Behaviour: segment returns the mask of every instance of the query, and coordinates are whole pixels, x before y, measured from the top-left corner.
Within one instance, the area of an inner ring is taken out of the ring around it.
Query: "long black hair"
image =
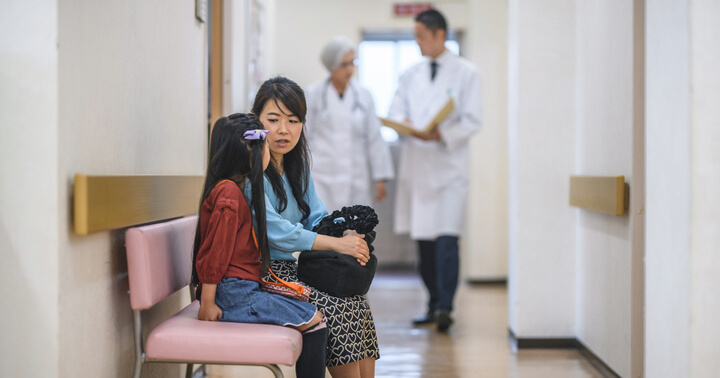
[[[288,116],[293,115],[298,117],[304,128],[307,107],[304,92],[300,86],[293,81],[282,76],[278,76],[265,81],[259,88],[251,111],[259,117],[267,102],[272,100],[280,108],[279,101],[291,112]],[[283,156],[283,170],[288,179],[293,195],[303,215],[303,221],[309,216],[310,208],[304,198],[307,191],[309,180],[309,150],[304,131],[301,131],[299,140],[295,147]],[[284,211],[287,206],[287,195],[284,188],[282,177],[276,168],[271,163],[266,170],[265,175],[272,186],[273,190],[279,201],[278,213]]]
[[[243,188],[246,180],[250,182],[252,190],[252,208],[255,213],[257,243],[262,257],[261,276],[266,274],[271,261],[268,246],[263,171],[263,155],[266,141],[262,139],[250,140],[244,138],[244,133],[249,130],[265,128],[254,114],[237,113],[232,115],[218,119],[214,126],[211,137],[209,156],[203,191],[198,213],[201,214],[203,204],[217,184],[223,180],[232,180],[244,192]],[[201,244],[200,220],[197,223],[193,253],[192,283],[199,283],[196,267],[196,260]]]

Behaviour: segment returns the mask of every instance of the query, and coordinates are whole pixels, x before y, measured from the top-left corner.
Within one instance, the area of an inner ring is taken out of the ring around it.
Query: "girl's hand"
[[[369,249],[366,242],[363,240],[366,235],[354,234],[344,235],[342,238],[336,238],[337,243],[334,249],[337,252],[355,257],[360,265],[365,266],[369,258]]]
[[[201,305],[198,314],[198,319],[205,321],[218,321],[223,315],[222,311],[214,302],[210,303],[205,303],[201,301]]]

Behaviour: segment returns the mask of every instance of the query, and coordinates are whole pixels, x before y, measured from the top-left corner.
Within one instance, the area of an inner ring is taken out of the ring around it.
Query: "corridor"
[[[412,377],[435,378],[464,378],[477,377],[500,378],[571,378],[602,377],[576,350],[526,349],[515,352],[510,348],[507,336],[507,291],[504,285],[461,285],[457,299],[456,321],[448,334],[437,333],[432,327],[413,328],[409,320],[423,308],[424,296],[420,279],[412,272],[378,272],[367,296],[372,307],[378,333],[381,357],[376,363],[376,378]],[[208,375],[213,378],[258,377],[272,377],[269,372],[261,368],[247,367],[211,366]],[[290,378],[295,377],[293,368],[282,366],[283,373]]]
[[[0,241],[2,313],[0,355],[3,376],[39,378],[128,378],[142,363],[148,334],[191,303],[186,287],[151,305],[135,306],[129,296],[131,277],[125,234],[131,228],[197,215],[209,166],[213,125],[224,116],[252,112],[262,84],[279,75],[296,83],[294,117],[304,118],[291,141],[254,129],[247,142],[268,134],[280,160],[302,140],[300,170],[313,179],[296,185],[307,190],[323,180],[339,185],[325,197],[369,189],[369,200],[338,200],[334,208],[376,199],[379,270],[368,295],[379,337],[376,377],[600,377],[611,373],[624,378],[714,378],[720,376],[720,199],[720,0],[441,0],[417,2],[409,0],[157,0],[151,1],[32,0],[2,2],[0,17]],[[460,282],[454,324],[446,335],[410,322],[424,311],[425,288],[412,268],[418,259],[418,242],[459,237]],[[220,361],[193,356],[167,363],[146,359],[139,378],[184,378],[185,367],[175,361]],[[271,377],[265,368],[211,366],[209,377]],[[165,264],[153,273],[170,274],[187,286],[191,264]],[[414,19],[430,7],[445,16],[435,30]],[[311,249],[312,224],[302,224],[305,246],[287,244],[287,253]],[[381,125],[409,121],[414,129],[406,136]],[[429,224],[413,233],[407,219]],[[510,332],[520,340],[520,351],[511,348]],[[282,366],[285,377],[295,378],[293,366]],[[188,349],[200,344],[195,337],[186,337]],[[286,172],[275,158],[271,170]],[[210,356],[229,349],[206,348]],[[559,345],[576,345],[579,349],[552,349]],[[505,284],[470,285],[479,281]]]

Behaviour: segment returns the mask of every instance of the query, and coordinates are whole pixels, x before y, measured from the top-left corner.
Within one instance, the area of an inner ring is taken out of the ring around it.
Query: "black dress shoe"
[[[438,312],[437,319],[437,328],[438,332],[447,332],[450,326],[453,322],[453,320],[451,316],[450,315],[449,311],[445,310],[441,310]]]
[[[436,320],[435,312],[431,311],[426,314],[422,316],[413,319],[412,323],[415,325],[421,325],[434,323]]]

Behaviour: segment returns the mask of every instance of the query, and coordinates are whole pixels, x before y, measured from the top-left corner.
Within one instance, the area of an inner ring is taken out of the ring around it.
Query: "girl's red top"
[[[198,293],[200,292],[202,283],[217,284],[224,278],[235,277],[247,280],[260,281],[260,273],[261,265],[260,256],[252,235],[252,217],[249,207],[241,190],[234,182],[226,181],[214,188],[202,205],[199,219],[200,225],[201,243],[196,260],[196,268],[199,280]]]

